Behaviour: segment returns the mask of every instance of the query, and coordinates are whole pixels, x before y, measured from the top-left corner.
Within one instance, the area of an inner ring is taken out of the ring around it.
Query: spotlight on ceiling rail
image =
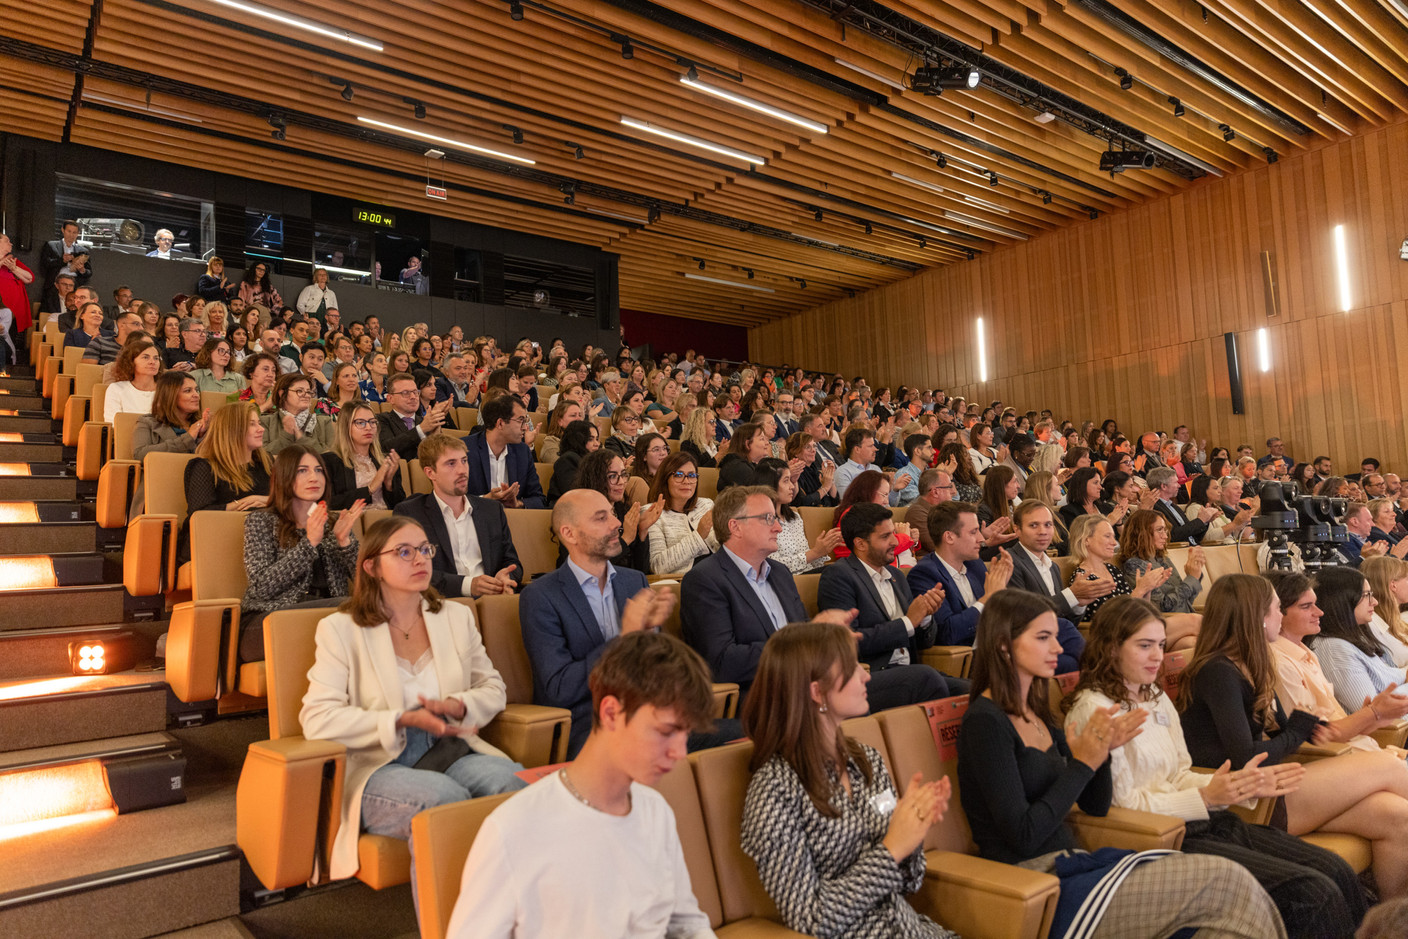
[[[977,87],[981,79],[981,74],[978,69],[963,65],[943,66],[945,67],[926,66],[917,68],[911,79],[911,89],[925,95],[941,95],[944,90],[965,88],[970,89]]]
[[[1117,151],[1111,150],[1101,154],[1099,167],[1101,172],[1121,173],[1130,168],[1147,169],[1153,168],[1155,164],[1155,156],[1152,152],[1132,150]]]

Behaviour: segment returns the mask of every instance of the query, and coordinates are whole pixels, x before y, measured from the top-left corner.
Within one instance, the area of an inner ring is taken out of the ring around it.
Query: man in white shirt
[[[853,426],[846,432],[843,442],[843,448],[846,459],[837,469],[834,478],[837,497],[843,498],[847,487],[856,476],[872,467],[877,453],[876,435],[869,427]]]
[[[476,597],[515,592],[522,580],[522,569],[503,508],[499,502],[467,495],[468,461],[463,440],[447,434],[432,434],[421,441],[417,452],[423,471],[432,484],[432,493],[409,497],[395,506],[394,512],[417,520],[437,550],[432,562],[432,586],[446,596]]]
[[[936,505],[929,513],[928,523],[935,550],[912,568],[906,578],[913,593],[925,593],[937,584],[943,587],[943,602],[934,614],[937,635],[935,641],[939,645],[972,645],[985,598],[1007,586],[1013,570],[1013,561],[1005,549],[998,548],[998,557],[986,569],[979,557],[984,541],[974,506],[968,503],[949,501]]]
[[[1087,604],[1114,592],[1114,585],[1111,579],[1089,580],[1081,577],[1065,588],[1061,587],[1062,576],[1059,567],[1046,553],[1055,537],[1055,522],[1049,507],[1034,500],[1026,500],[1014,512],[1013,520],[1018,532],[1019,544],[1011,550],[1013,568],[1008,587],[1042,595],[1050,600],[1058,617],[1058,639],[1063,648],[1057,674],[1078,670],[1080,655],[1086,643],[1074,624],[1083,620]]]
[[[639,629],[611,641],[590,673],[593,730],[572,764],[542,779],[503,804],[487,818],[474,841],[463,871],[460,893],[447,928],[447,939],[584,936],[618,939],[706,939],[714,934],[694,895],[671,807],[653,787],[685,754],[689,731],[708,726],[713,701],[707,669],[698,655],[672,636]]]

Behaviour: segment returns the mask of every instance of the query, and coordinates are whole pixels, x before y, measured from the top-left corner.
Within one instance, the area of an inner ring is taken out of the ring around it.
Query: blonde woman
[[[1396,668],[1408,666],[1408,626],[1400,612],[1401,605],[1408,602],[1408,562],[1393,556],[1366,557],[1361,563],[1360,571],[1367,580],[1376,602],[1368,627],[1375,637],[1387,650]]]
[[[333,447],[324,455],[328,479],[328,507],[332,509],[350,508],[355,501],[364,501],[368,508],[392,509],[406,497],[399,470],[399,456],[394,450],[384,455],[379,443],[376,415],[365,402],[359,401],[344,405],[336,421]]]
[[[691,411],[683,429],[680,452],[687,453],[694,457],[697,465],[702,468],[716,468],[718,449],[716,439],[716,425],[715,413],[711,408],[700,406]]]
[[[178,540],[178,561],[182,563],[190,559],[188,532],[190,515],[203,510],[241,511],[264,507],[268,504],[272,463],[263,448],[264,431],[258,406],[254,402],[230,403],[212,414],[205,434],[195,449],[196,458],[186,465],[183,481],[188,512]]]

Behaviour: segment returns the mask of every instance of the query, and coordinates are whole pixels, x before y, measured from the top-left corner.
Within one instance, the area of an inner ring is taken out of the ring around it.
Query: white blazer
[[[316,631],[316,655],[299,717],[306,738],[339,742],[348,747],[340,826],[334,841],[330,872],[333,879],[349,878],[357,873],[361,797],[367,781],[376,770],[393,761],[405,747],[405,733],[394,726],[403,712],[403,691],[388,626],[358,627],[348,614],[338,612],[320,621]],[[506,686],[485,652],[471,606],[447,601],[437,614],[422,606],[442,698],[456,698],[465,704],[464,726],[482,727],[496,717],[506,706]],[[507,756],[475,735],[465,738],[474,753]]]

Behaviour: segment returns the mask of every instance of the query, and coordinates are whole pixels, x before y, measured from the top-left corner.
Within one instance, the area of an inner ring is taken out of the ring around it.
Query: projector
[[[1120,173],[1130,168],[1151,169],[1155,166],[1155,156],[1150,151],[1105,151],[1100,158],[1100,172]]]
[[[977,69],[961,65],[945,67],[924,66],[916,69],[911,79],[911,89],[922,94],[936,96],[941,95],[944,89],[974,88],[978,85],[981,77]]]

